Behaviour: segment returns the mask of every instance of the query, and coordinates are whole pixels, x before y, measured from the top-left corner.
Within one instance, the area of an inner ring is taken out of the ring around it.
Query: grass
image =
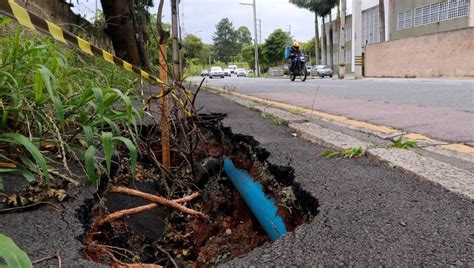
[[[365,153],[365,149],[361,147],[353,147],[343,151],[341,151],[327,150],[320,155],[327,158],[340,158],[338,157],[345,158],[355,158],[363,156]]]
[[[403,135],[401,135],[399,139],[393,142],[390,146],[390,147],[395,148],[405,149],[416,148],[418,147],[418,143],[416,141],[412,141],[408,140],[409,141],[403,141]]]
[[[262,112],[262,117],[266,119],[268,119],[274,123],[274,124],[279,125],[284,125],[284,121],[278,117],[268,113]]]
[[[0,38],[0,126],[0,173],[19,172],[29,181],[34,180],[49,184],[51,180],[49,171],[52,166],[63,165],[67,176],[73,176],[68,166],[71,161],[79,163],[92,183],[96,182],[99,175],[110,172],[112,154],[120,148],[128,149],[133,169],[137,158],[137,142],[143,102],[134,89],[142,80],[102,60],[87,56],[76,50],[66,49],[58,45],[50,39],[22,29],[5,18],[0,18],[2,26]],[[103,158],[96,155],[100,150],[104,153]],[[104,159],[107,167],[101,166]],[[132,101],[137,103],[134,108]]]
[[[304,111],[301,109],[295,108],[291,108],[287,110],[289,111],[287,112],[289,112],[295,115],[301,115]]]

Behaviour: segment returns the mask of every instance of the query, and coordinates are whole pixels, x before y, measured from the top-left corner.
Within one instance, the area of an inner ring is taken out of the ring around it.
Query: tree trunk
[[[345,42],[346,32],[345,28],[346,20],[346,0],[341,0],[340,26],[339,31],[339,63],[338,78],[340,79],[344,79],[345,73],[345,46],[346,40]]]
[[[379,22],[380,28],[380,42],[385,42],[385,15],[384,4],[384,0],[379,0],[379,16],[380,24]]]
[[[136,37],[137,46],[141,63],[142,68],[147,71],[151,72],[149,59],[147,53],[145,46],[145,44],[147,41],[145,25],[144,23],[140,24],[141,25],[138,24],[137,15],[140,16],[140,15],[133,12],[131,12],[135,35]],[[129,2],[129,7],[131,11],[135,10],[135,0],[134,2],[133,0]],[[140,21],[144,22],[146,18],[142,15],[141,16]]]
[[[318,19],[318,15],[315,11],[315,59],[316,57],[315,63],[316,65],[320,64],[320,53],[319,36],[319,26]]]
[[[142,66],[134,28],[133,15],[127,0],[119,0],[113,1],[105,0],[101,0],[102,6],[106,21],[106,32],[111,38],[114,49],[117,56],[129,62],[134,65]]]
[[[330,12],[329,15],[328,29],[329,45],[329,65],[332,70],[333,68],[334,63],[333,61],[334,57],[333,38],[333,29],[332,16]]]
[[[322,36],[321,34],[322,42],[322,56],[323,64],[327,65],[328,64],[327,57],[327,46],[326,29],[325,20],[325,16],[322,16]]]

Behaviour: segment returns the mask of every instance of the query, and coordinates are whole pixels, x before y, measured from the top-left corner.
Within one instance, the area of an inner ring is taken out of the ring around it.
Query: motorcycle
[[[296,75],[297,77],[298,75],[303,83],[305,81],[307,77],[306,62],[304,55],[300,53],[300,54],[297,55],[295,59],[293,59],[294,63],[290,63],[290,66],[289,66],[291,74],[290,75],[290,80],[293,81],[296,79]]]

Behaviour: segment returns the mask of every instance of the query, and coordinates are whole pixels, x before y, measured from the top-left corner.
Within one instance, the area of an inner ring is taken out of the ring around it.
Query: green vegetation
[[[139,119],[142,114],[142,109],[133,107],[132,100],[136,100],[136,107],[140,102],[136,97],[134,87],[141,81],[127,72],[109,64],[102,60],[89,57],[77,51],[63,49],[50,39],[24,30],[3,17],[0,41],[1,56],[0,66],[0,173],[19,172],[29,181],[35,180],[49,184],[51,180],[51,170],[63,165],[65,176],[75,177],[68,167],[71,162],[77,162],[86,172],[91,182],[96,182],[98,175],[110,172],[112,156],[120,147],[127,148],[130,154],[130,161],[133,170],[137,157],[136,145],[139,128]],[[104,159],[107,168],[101,166]],[[103,152],[103,157],[99,157],[99,152]]]
[[[284,121],[278,117],[268,113],[262,112],[262,116],[263,118],[271,120],[274,124],[279,125],[284,125]]]
[[[393,142],[390,146],[390,147],[404,149],[414,148],[418,147],[418,143],[415,141],[403,141],[403,135],[401,135],[399,139]]]
[[[334,158],[338,157],[349,158],[354,158],[363,156],[365,153],[365,149],[361,147],[354,147],[343,151],[339,151],[327,150],[320,155],[327,158]]]
[[[301,115],[304,111],[304,110],[296,108],[295,108],[288,109],[289,112],[295,115]]]
[[[0,233],[0,259],[4,260],[7,266],[5,267],[19,267],[26,268],[33,267],[31,261],[25,252],[16,245],[12,239]]]

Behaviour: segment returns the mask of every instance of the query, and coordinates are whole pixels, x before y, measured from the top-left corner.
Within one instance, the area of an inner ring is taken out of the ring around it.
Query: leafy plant
[[[75,50],[65,50],[50,39],[21,29],[3,20],[0,39],[0,48],[2,52],[0,58],[0,163],[5,163],[10,166],[0,166],[0,173],[19,172],[29,181],[37,179],[37,174],[46,184],[50,183],[50,166],[58,166],[57,160],[59,157],[66,172],[73,176],[67,164],[75,160],[84,170],[91,182],[95,182],[99,173],[110,170],[111,158],[115,150],[125,147],[130,154],[132,173],[136,167],[139,121],[143,113],[143,102],[133,88],[141,81],[129,73],[102,60],[87,56]],[[102,169],[102,163],[105,158],[106,167]],[[103,152],[103,156],[97,156],[97,152]],[[103,151],[96,150],[103,147]]]
[[[390,146],[390,147],[404,149],[414,148],[418,147],[418,143],[416,141],[412,141],[408,140],[409,141],[403,141],[403,135],[401,135],[399,139],[393,142]]]
[[[16,245],[12,239],[0,233],[0,258],[4,259],[7,266],[5,267],[19,267],[26,268],[33,267],[32,263],[27,254]],[[1,268],[5,266],[0,266]]]
[[[327,158],[334,158],[339,157],[348,158],[352,158],[359,157],[365,154],[365,149],[361,147],[353,147],[343,151],[339,151],[327,150],[320,155]]]

